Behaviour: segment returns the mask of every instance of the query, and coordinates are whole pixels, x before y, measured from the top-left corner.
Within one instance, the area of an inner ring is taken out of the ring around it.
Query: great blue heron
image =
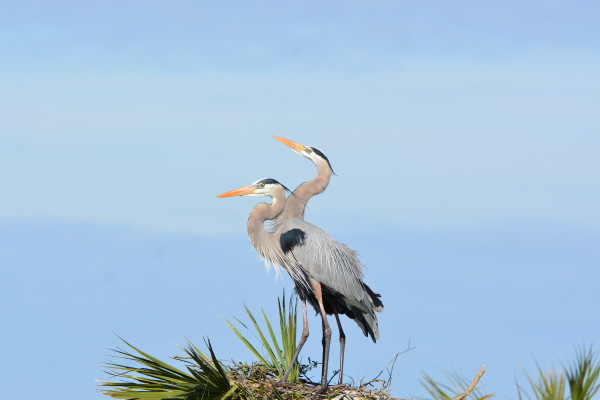
[[[302,220],[296,219],[284,221],[275,232],[269,232],[264,229],[264,222],[279,216],[285,207],[285,187],[275,180],[266,178],[256,181],[250,185],[221,194],[217,197],[248,196],[272,196],[272,204],[260,203],[254,207],[248,220],[248,231],[251,243],[258,253],[266,262],[281,266],[290,274],[303,303],[308,299],[318,310],[321,316],[323,327],[323,359],[320,392],[327,390],[327,372],[331,332],[326,315],[343,306],[342,312],[356,321],[366,335],[371,335],[374,341],[378,336],[378,327],[375,312],[382,310],[382,304],[377,295],[364,284],[362,268],[355,251],[337,242],[317,227]],[[292,363],[298,354],[297,350]]]
[[[317,175],[311,180],[303,183],[294,190],[293,195],[288,197],[284,210],[276,219],[273,228],[277,231],[285,221],[296,219],[303,220],[306,204],[310,198],[321,193],[327,188],[332,174],[334,174],[330,161],[321,150],[315,147],[304,145],[275,135],[273,137],[312,162],[317,169]],[[361,326],[361,320],[357,318],[346,302],[337,295],[333,295],[330,300],[327,290],[323,294],[325,298],[324,302],[327,314],[334,314],[339,331],[340,355],[339,384],[342,384],[343,378],[345,343],[346,338],[339,317],[339,312],[353,319]],[[295,360],[308,336],[308,328],[306,310],[306,302],[302,298],[303,330],[294,359]],[[379,312],[384,306],[376,294],[373,301]],[[308,299],[318,313],[320,309],[314,296],[308,296]],[[293,365],[291,363],[284,375],[283,380],[287,379]],[[371,335],[374,342],[378,337],[378,330],[376,335]],[[368,286],[363,283],[368,292],[374,294]],[[358,263],[359,268],[362,275],[362,266]],[[365,336],[369,333],[363,329]],[[377,324],[376,317],[373,323]]]

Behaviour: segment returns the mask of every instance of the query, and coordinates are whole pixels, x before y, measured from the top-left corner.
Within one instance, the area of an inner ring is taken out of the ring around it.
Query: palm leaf
[[[592,347],[588,349],[583,348],[577,352],[577,356],[576,360],[571,366],[566,369],[566,375],[570,390],[571,400],[591,400],[598,392],[600,388],[599,378],[600,374],[600,363]]]
[[[286,310],[285,293],[281,300],[278,303],[281,336],[283,351],[283,360],[282,364],[286,370],[287,369],[296,350],[297,346],[296,336],[297,330],[297,303],[296,299],[292,302],[292,298],[290,298],[290,309]],[[288,378],[288,381],[293,382],[299,382],[299,370],[297,359],[292,369]]]
[[[533,395],[533,399],[540,400],[566,400],[565,383],[565,376],[563,371],[558,372],[554,370],[544,372],[536,361],[536,366],[538,375],[537,379],[526,372],[526,377]],[[524,389],[517,383],[518,400],[524,400],[526,396],[528,400],[532,400],[532,397],[526,393]]]
[[[221,399],[226,395],[231,399],[237,394],[239,399],[241,391],[239,387],[229,381],[227,370],[218,360],[209,341],[207,343],[210,357],[205,356],[189,341],[185,351],[190,359],[184,361],[187,372],[180,369],[149,355],[122,339],[130,350],[116,349],[112,351],[118,354],[114,357],[135,363],[135,366],[114,362],[105,364],[106,372],[111,378],[120,379],[120,382],[103,381],[99,382],[103,388],[102,393],[108,396],[119,399],[151,400],[184,399],[188,400],[213,399]]]
[[[265,365],[271,365],[262,355],[243,335],[229,320],[225,319],[225,321],[233,332],[260,361]],[[249,329],[245,325],[238,320],[239,323],[247,329]]]
[[[266,368],[272,371],[278,376],[282,376],[295,352],[296,348],[296,329],[297,325],[296,320],[297,315],[296,310],[296,301],[288,312],[285,305],[285,291],[283,294],[284,301],[279,300],[279,323],[281,336],[278,340],[271,322],[262,308],[261,311],[266,327],[266,334],[257,321],[253,313],[245,306],[246,313],[252,324],[253,329],[251,329],[245,324],[237,318],[235,318],[238,324],[250,332],[258,341],[267,354],[262,354],[257,350],[257,346],[253,345],[247,337],[242,334],[238,328],[225,318],[225,321],[233,332],[258,359]],[[297,362],[290,374],[289,381],[297,383],[299,379],[298,368]],[[292,303],[291,297],[289,302]]]
[[[251,321],[252,322],[256,332],[259,335],[261,343],[267,352],[269,357],[271,361],[269,364],[277,370],[278,374],[282,374],[281,365],[278,358],[272,348],[269,342],[263,333],[262,329],[261,329],[251,311],[246,307],[245,308],[246,312]],[[265,317],[270,328],[270,323],[268,322],[268,318]],[[264,310],[263,313],[264,316]]]
[[[277,356],[275,360],[278,365],[282,365],[285,363],[284,360],[282,351],[280,347],[269,319],[268,318],[264,310],[262,308],[261,310],[262,314],[266,325],[269,332],[270,337],[274,347],[275,347],[274,351]],[[271,354],[273,353],[272,351]]]

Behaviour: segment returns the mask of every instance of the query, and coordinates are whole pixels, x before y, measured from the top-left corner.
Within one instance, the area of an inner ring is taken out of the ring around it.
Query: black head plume
[[[279,185],[283,187],[286,192],[291,193],[290,189],[289,189],[284,185],[275,179],[271,178],[265,178],[256,182],[256,184],[266,184],[264,185],[270,184]]]
[[[337,175],[334,171],[329,160],[325,154],[319,149],[315,147],[310,147],[313,151],[327,162],[331,170],[333,175]]]

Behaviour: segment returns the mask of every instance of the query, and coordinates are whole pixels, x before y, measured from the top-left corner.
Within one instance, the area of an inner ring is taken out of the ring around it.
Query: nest
[[[326,393],[318,394],[319,384],[302,378],[299,383],[281,383],[276,375],[265,369],[263,365],[236,364],[231,370],[230,380],[246,393],[248,398],[255,399],[314,400],[330,399],[343,400],[397,400],[389,396],[388,382],[376,379],[355,387],[348,385],[330,385]],[[379,389],[374,388],[379,385]]]
[[[390,381],[375,379],[355,387],[347,385],[339,385],[329,386],[327,392],[322,394],[318,393],[319,385],[306,379],[298,383],[280,383],[275,374],[261,365],[236,364],[231,370],[230,380],[250,399],[257,400],[277,399],[282,400],[321,400],[325,399],[338,400],[400,400],[389,396],[389,390]],[[466,391],[450,400],[464,400],[474,389],[485,371],[485,367],[482,367]],[[479,400],[485,400],[495,395],[490,394]],[[381,385],[379,389],[373,389],[377,384]]]

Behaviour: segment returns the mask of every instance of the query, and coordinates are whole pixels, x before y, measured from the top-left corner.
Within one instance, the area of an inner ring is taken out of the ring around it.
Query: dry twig
[[[450,400],[462,400],[464,399],[474,390],[480,379],[483,375],[485,371],[485,366],[482,366],[480,370],[470,385],[466,390],[465,392],[458,396]],[[494,396],[494,393],[482,397],[482,398],[478,400],[484,400]]]

